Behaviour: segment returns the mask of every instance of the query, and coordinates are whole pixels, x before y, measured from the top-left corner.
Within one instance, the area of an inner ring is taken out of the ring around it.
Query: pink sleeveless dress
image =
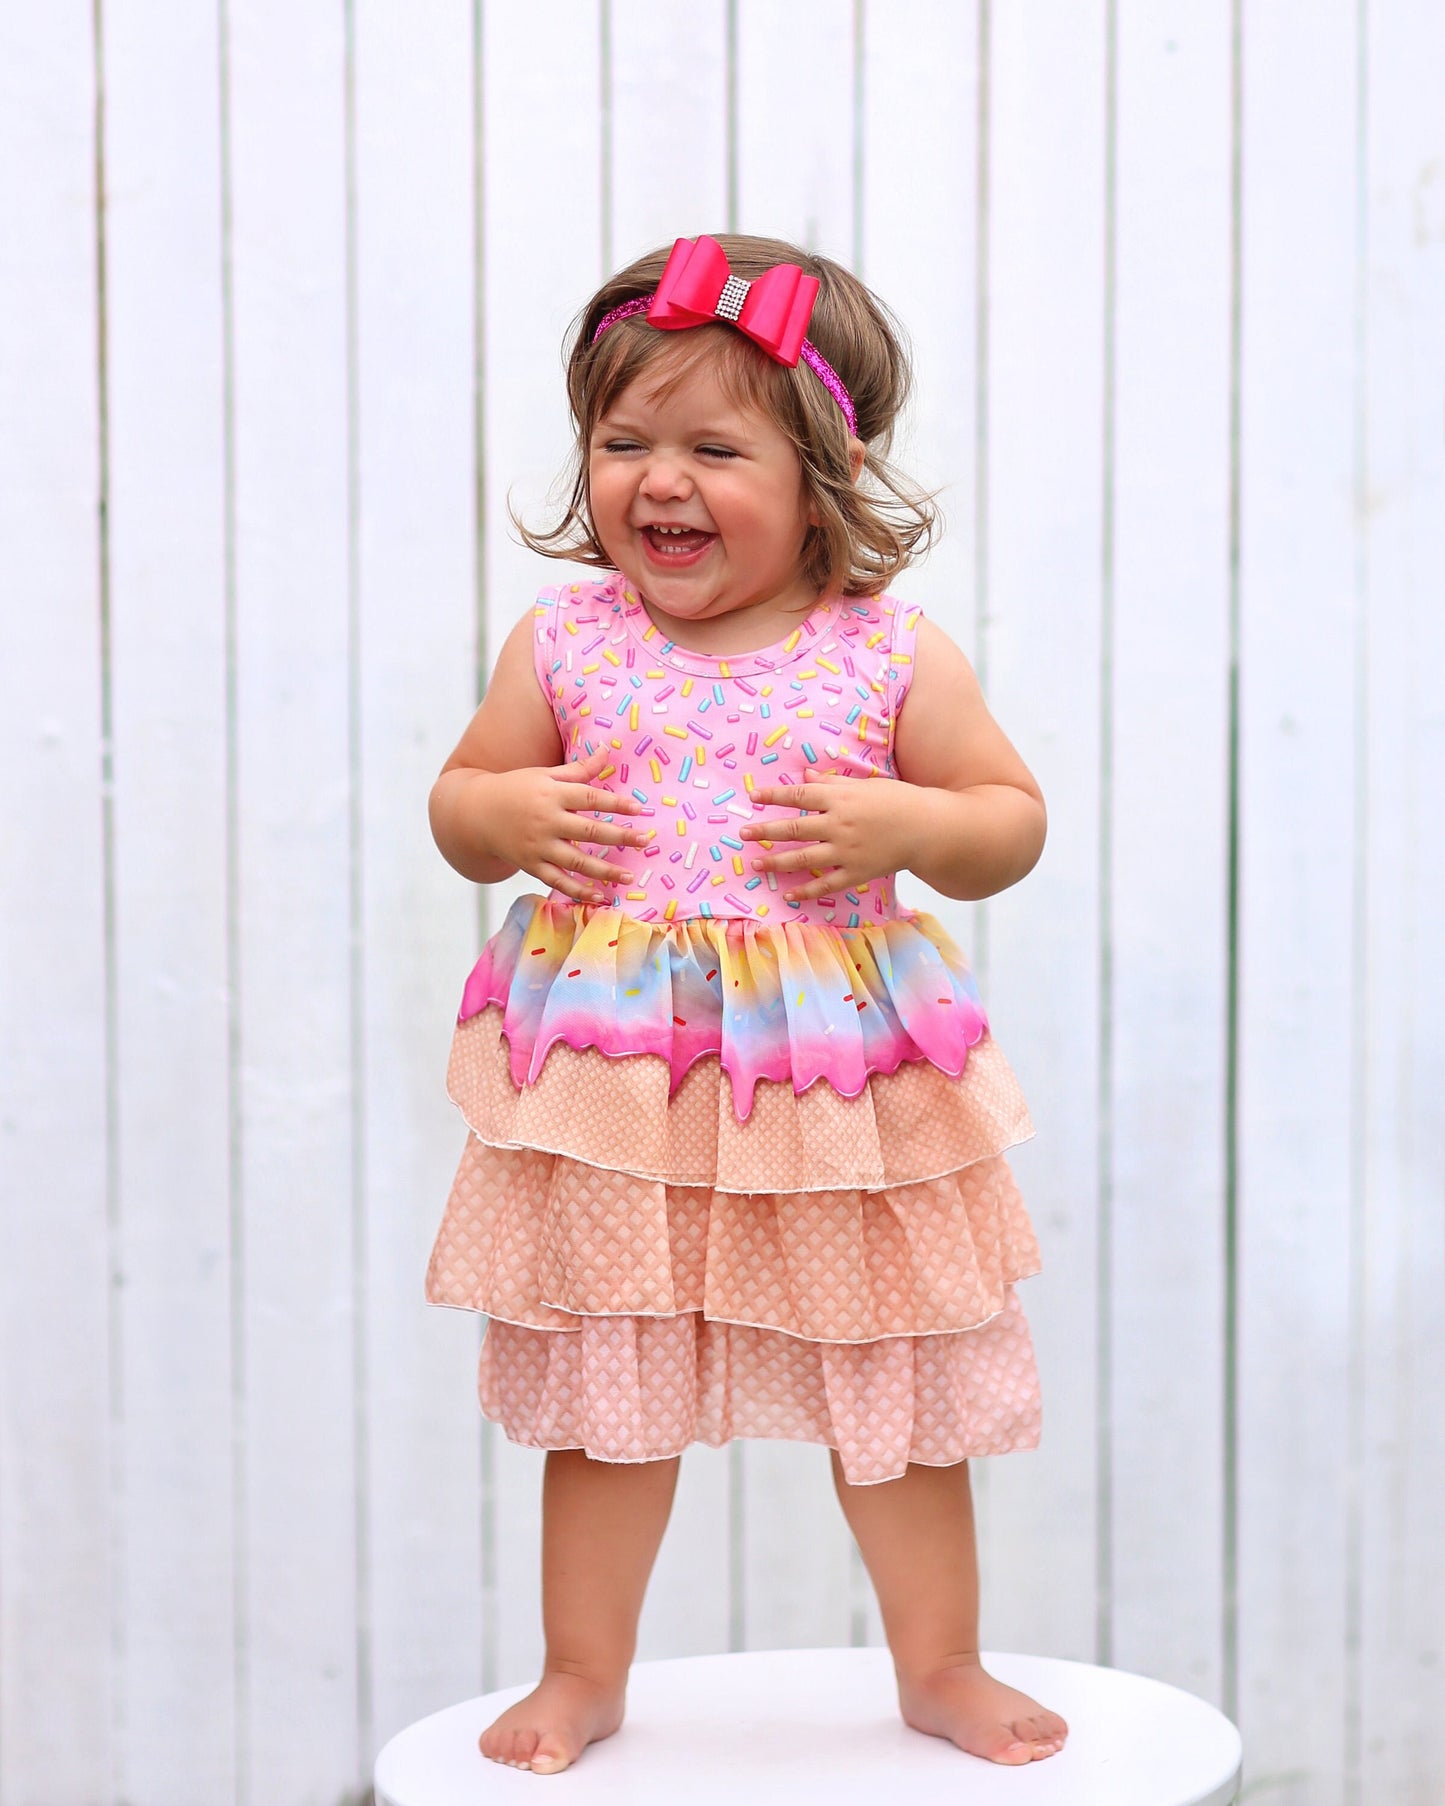
[[[833,1446],[853,1484],[896,1478],[910,1461],[936,1465],[1035,1445],[1040,1402],[1032,1345],[1013,1285],[1039,1268],[1036,1240],[1003,1153],[1032,1132],[1018,1083],[991,1037],[964,959],[935,917],[900,907],[890,877],[805,904],[787,904],[778,875],[754,872],[742,822],[797,812],[750,803],[753,785],[800,782],[805,767],[846,776],[892,775],[892,728],[908,688],[919,611],[888,599],[824,601],[779,644],[738,657],[711,657],[669,643],[620,577],[544,590],[536,603],[535,667],[570,758],[605,744],[613,755],[600,783],[639,799],[656,834],[646,848],[594,847],[632,872],[606,904],[581,905],[557,891],[517,899],[466,983],[449,1066],[449,1090],[468,1126],[466,1146],[427,1269],[427,1299],[487,1314],[478,1379],[482,1409],[516,1443],[630,1462],[674,1456],[690,1443],[773,1436]]]

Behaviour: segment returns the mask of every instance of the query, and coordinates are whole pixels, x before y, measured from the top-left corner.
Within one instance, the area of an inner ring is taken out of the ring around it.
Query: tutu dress
[[[535,609],[535,668],[571,757],[606,743],[613,758],[597,782],[639,799],[656,834],[646,847],[592,846],[633,874],[604,904],[580,904],[557,891],[516,900],[465,984],[447,1080],[469,1135],[427,1269],[427,1299],[487,1314],[478,1381],[482,1409],[516,1443],[626,1463],[674,1456],[690,1443],[770,1436],[832,1445],[854,1485],[898,1477],[910,1461],[936,1465],[1035,1445],[1040,1398],[1031,1340],[1013,1285],[1039,1268],[1036,1239],[1003,1152],[1032,1133],[1019,1085],[991,1037],[965,960],[935,917],[899,907],[891,878],[790,905],[777,874],[753,873],[738,826],[786,810],[749,803],[753,784],[800,783],[806,766],[846,776],[892,775],[892,727],[908,687],[919,610],[888,599],[824,601],[776,646],[723,659],[668,642],[621,577],[543,590]]]

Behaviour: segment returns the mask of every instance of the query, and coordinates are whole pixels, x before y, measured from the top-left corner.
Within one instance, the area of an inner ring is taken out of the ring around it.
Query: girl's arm
[[[907,866],[934,889],[952,898],[974,900],[993,895],[1019,881],[1036,865],[1046,838],[1046,810],[1038,784],[987,708],[974,671],[960,648],[927,617],[919,621],[913,681],[895,725],[894,759],[900,777],[919,789],[915,848]]]
[[[604,790],[593,782],[608,763],[605,748],[582,761],[564,765],[564,752],[550,705],[542,693],[533,668],[534,615],[530,608],[505,641],[481,704],[430,792],[429,813],[433,836],[444,857],[462,875],[478,883],[498,882],[521,870],[581,901],[599,901],[597,882],[629,876],[599,858],[581,853],[576,843],[642,844],[646,837],[628,826],[600,822],[582,812],[635,813],[640,806],[631,798]]]
[[[562,746],[553,715],[542,695],[533,670],[533,618],[531,610],[515,624],[501,650],[480,705],[434,784],[429,801],[430,826],[438,848],[454,868],[477,883],[497,882],[513,875],[519,867],[496,848],[488,830],[498,824],[486,801],[490,778],[518,767],[555,767],[562,759]]]

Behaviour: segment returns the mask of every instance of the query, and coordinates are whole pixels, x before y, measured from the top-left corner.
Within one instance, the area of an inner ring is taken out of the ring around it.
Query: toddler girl
[[[505,640],[484,700],[434,787],[430,811],[437,844],[459,873],[482,884],[527,871],[547,892],[516,901],[465,985],[448,1084],[471,1132],[428,1269],[427,1298],[488,1314],[480,1365],[481,1408],[516,1442],[548,1450],[543,1483],[543,1678],[481,1737],[488,1758],[553,1773],[620,1726],[638,1616],[686,1444],[770,1436],[828,1444],[837,1493],[877,1591],[906,1722],[999,1763],[1028,1763],[1063,1746],[1061,1718],[989,1676],[979,1665],[977,1575],[967,1458],[1035,1445],[1039,1411],[1032,1348],[1012,1283],[1038,1268],[1035,1237],[1001,1153],[1031,1131],[1015,1079],[992,1041],[963,958],[935,918],[900,906],[893,875],[906,868],[953,898],[984,898],[1023,878],[1039,857],[1046,824],[1038,786],[987,710],[967,660],[940,629],[884,591],[931,532],[932,512],[883,461],[909,376],[890,316],[839,265],[770,239],[700,237],[630,264],[587,304],[567,370],[580,459],[565,518],[533,548],[599,568],[600,580],[549,587]]]

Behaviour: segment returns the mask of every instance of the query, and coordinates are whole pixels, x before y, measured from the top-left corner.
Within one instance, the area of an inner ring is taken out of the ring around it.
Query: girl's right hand
[[[601,821],[586,812],[638,814],[642,807],[633,797],[602,789],[595,781],[615,756],[605,746],[580,760],[548,768],[526,767],[486,774],[487,840],[510,862],[543,883],[579,901],[594,903],[609,900],[596,881],[612,885],[629,880],[632,872],[582,850],[579,843],[644,846],[657,831]]]

